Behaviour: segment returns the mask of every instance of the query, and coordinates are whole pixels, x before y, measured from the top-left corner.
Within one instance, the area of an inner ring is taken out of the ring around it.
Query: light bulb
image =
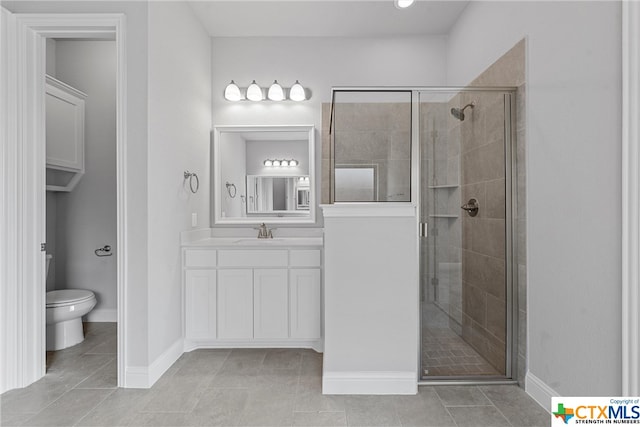
[[[280,160],[273,160],[272,164],[277,167],[281,165],[281,164]]]
[[[273,166],[273,161],[269,159],[268,159],[263,162],[264,166],[269,166],[267,167]]]
[[[248,99],[252,101],[261,101],[263,100],[263,96],[262,89],[258,85],[254,79],[251,84],[247,89],[247,95],[246,93],[247,99]]]
[[[400,9],[404,9],[409,7],[410,6],[414,3],[414,0],[395,0],[395,4],[396,8]]]
[[[289,98],[294,101],[302,101],[306,100],[306,95],[305,90],[299,82],[297,79],[295,83],[290,89]]]
[[[236,85],[234,81],[232,80],[227,86],[225,89],[224,96],[226,100],[231,101],[238,101],[242,99],[242,94],[241,96],[240,88]]]
[[[276,81],[278,80],[274,80],[274,83],[269,87],[268,94],[267,96],[269,100],[274,101],[281,101],[285,99],[284,92],[282,86]]]
[[[293,159],[289,161],[289,166],[296,166],[298,165],[298,161]]]

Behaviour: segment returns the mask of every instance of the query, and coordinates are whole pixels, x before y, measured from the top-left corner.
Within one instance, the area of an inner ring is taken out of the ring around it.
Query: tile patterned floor
[[[106,324],[89,324],[85,343],[48,356],[49,370],[44,378],[24,389],[10,391],[0,396],[0,425],[5,426],[475,426],[547,426],[550,422],[550,416],[517,386],[456,386],[422,387],[415,396],[326,396],[321,393],[322,355],[309,350],[285,349],[199,350],[184,354],[149,390],[115,388],[115,326]]]

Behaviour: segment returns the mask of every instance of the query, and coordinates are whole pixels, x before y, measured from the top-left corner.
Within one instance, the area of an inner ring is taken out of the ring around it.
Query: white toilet
[[[92,291],[78,289],[65,289],[46,292],[46,347],[47,351],[51,351],[60,350],[78,344],[84,340],[82,317],[91,311],[97,302],[95,295]],[[49,265],[52,255],[47,255],[47,274]]]

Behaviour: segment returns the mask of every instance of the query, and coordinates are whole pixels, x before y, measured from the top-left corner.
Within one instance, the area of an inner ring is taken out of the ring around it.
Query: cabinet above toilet
[[[46,80],[45,106],[46,112],[46,184],[47,191],[72,191],[84,173],[85,169],[84,162],[84,134],[85,100],[88,95],[52,77],[47,75]]]

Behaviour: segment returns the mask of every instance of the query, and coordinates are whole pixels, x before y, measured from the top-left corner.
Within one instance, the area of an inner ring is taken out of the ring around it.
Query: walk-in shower
[[[425,88],[397,89],[359,88],[355,89],[334,89],[331,110],[328,170],[324,171],[329,178],[323,189],[325,202],[407,202],[417,206],[416,243],[419,247],[419,303],[421,318],[420,354],[420,376],[423,381],[456,380],[470,381],[505,380],[516,378],[514,351],[517,339],[517,304],[514,270],[515,200],[514,117],[514,90],[510,88]]]

